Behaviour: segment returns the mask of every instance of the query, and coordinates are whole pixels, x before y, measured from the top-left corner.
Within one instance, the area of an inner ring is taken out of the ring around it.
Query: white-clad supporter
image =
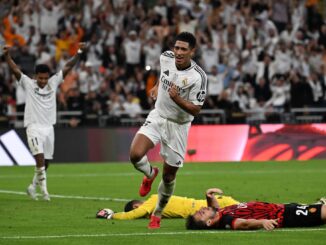
[[[130,93],[126,95],[126,100],[123,104],[124,112],[125,113],[131,118],[134,118],[142,116],[141,115],[141,113],[142,109],[139,103],[139,99],[131,94]]]
[[[106,46],[114,46],[116,41],[116,36],[117,36],[115,31],[113,27],[114,26],[112,26],[108,24],[104,24],[102,29],[100,33],[102,41],[103,39]]]
[[[287,24],[286,29],[281,32],[280,35],[280,41],[283,42],[284,42],[288,45],[290,45],[292,41],[294,38],[295,33],[296,31],[291,24]]]
[[[192,17],[197,19],[201,22],[206,19],[206,16],[210,15],[207,13],[209,10],[207,5],[208,4],[203,1],[199,0],[195,0],[191,2],[193,3],[192,4],[191,8],[190,13],[192,16]]]
[[[208,4],[204,1],[198,0],[194,0],[193,2],[192,0],[192,4],[191,8],[190,13],[192,17],[193,18],[198,20],[198,25],[201,30],[205,30],[205,29],[207,26],[207,22],[208,16],[210,16],[212,11]]]
[[[311,69],[318,73],[321,73],[322,71],[322,67],[325,62],[323,59],[323,56],[322,49],[320,49],[320,48],[316,46],[310,50],[310,53],[308,57],[308,62]]]
[[[306,1],[299,0],[297,1],[293,1],[293,4],[291,13],[291,22],[293,26],[293,29],[298,29],[299,27],[303,27],[305,24],[305,20],[306,10],[305,3]]]
[[[271,28],[269,29],[268,29],[266,38],[264,44],[264,48],[265,52],[272,54],[274,54],[278,43],[279,41],[279,37],[275,29]]]
[[[36,65],[41,64],[47,64],[51,69],[53,61],[52,63],[53,58],[48,47],[43,44],[39,44],[37,50],[38,48],[37,53],[38,54],[37,57],[38,57],[36,61]]]
[[[155,37],[151,37],[145,45],[144,43],[143,50],[145,57],[145,66],[146,70],[150,70],[151,69],[157,71],[158,71],[160,67],[159,60],[159,55],[160,57],[162,47],[161,46],[157,39]]]
[[[141,61],[141,50],[142,44],[140,40],[137,35],[137,33],[135,30],[131,30],[128,34],[128,38],[124,41],[123,46],[126,60],[127,70],[127,76],[133,75],[134,73],[135,68],[139,66]]]
[[[313,71],[308,79],[308,82],[312,90],[313,96],[313,98],[314,104],[319,105],[320,105],[323,95],[323,88],[322,83],[318,78],[317,74],[314,72]]]
[[[226,56],[226,60],[224,61],[227,65],[229,67],[235,68],[239,62],[240,60],[240,56],[241,52],[240,51],[234,42],[230,42],[225,46],[224,51],[224,55]]]
[[[59,86],[63,81],[65,77],[72,69],[79,59],[80,54],[86,49],[86,43],[79,43],[79,49],[77,54],[67,63],[63,69],[51,76],[50,75],[50,69],[47,65],[41,64],[36,66],[35,71],[35,79],[32,79],[22,73],[11,57],[9,51],[9,46],[4,46],[3,51],[4,57],[16,79],[19,86],[23,86],[26,93],[26,103],[24,115],[24,127],[26,127],[27,137],[29,147],[36,161],[36,166],[32,184],[29,185],[27,192],[33,199],[37,199],[36,192],[37,185],[39,184],[44,200],[50,200],[50,197],[47,188],[46,168],[53,157],[54,147],[54,130],[53,126],[56,122],[56,92]]]
[[[117,93],[113,92],[110,95],[110,100],[106,103],[108,103],[109,114],[110,116],[118,118],[124,113],[123,102],[124,101]]]
[[[236,39],[235,41],[237,46],[239,50],[243,50],[245,49],[249,39],[248,36],[248,30],[246,25],[236,25]]]
[[[81,23],[86,29],[90,29],[90,28],[92,24],[92,18],[93,14],[92,9],[92,1],[85,1],[83,5],[82,6],[82,14],[83,18],[82,19],[82,23]]]
[[[233,23],[233,20],[236,13],[236,9],[237,5],[236,1],[226,1],[224,2],[223,11],[219,14],[222,16],[223,22],[226,25]]]
[[[79,87],[81,94],[85,95],[89,93],[90,92],[97,91],[99,88],[101,84],[101,81],[96,71],[96,67],[89,61],[88,60],[85,64],[81,65],[81,69],[79,73],[78,74],[78,81]]]
[[[309,77],[310,75],[310,66],[309,66],[307,53],[308,53],[304,45],[300,44],[296,44],[298,45],[295,45],[294,52],[292,59],[292,65],[293,69],[298,71],[302,76]]]
[[[284,42],[280,42],[279,44],[279,48],[276,50],[275,55],[275,62],[274,60],[275,68],[275,73],[280,74],[285,74],[289,72],[290,72],[292,60],[291,55],[292,57],[292,53],[291,50],[287,48],[287,46]]]
[[[248,93],[247,92],[246,87],[241,82],[237,82],[237,84],[240,84],[237,87],[237,91],[236,91],[238,99],[239,106],[242,111],[249,109],[250,105],[249,102],[250,102]]]
[[[263,39],[267,38],[269,30],[272,29],[276,32],[276,35],[278,35],[278,33],[277,29],[275,25],[272,21],[268,19],[268,15],[267,11],[263,11],[260,15],[255,18],[255,19],[257,22],[259,27],[258,27]]]
[[[40,43],[41,37],[38,29],[34,26],[30,26],[27,40],[29,52],[32,54],[36,54],[38,50],[38,44]]]
[[[34,5],[28,5],[26,10],[24,11],[23,16],[23,21],[26,25],[30,27],[30,26],[34,26],[37,31],[39,31],[40,22],[39,20],[40,16],[39,12],[34,9],[33,6]]]
[[[101,56],[103,53],[103,48],[102,43],[97,34],[95,32],[92,36],[90,41],[89,44],[87,55],[87,61],[91,63],[94,68],[98,68],[99,67],[102,65]]]
[[[165,0],[158,0],[156,4],[153,9],[154,9],[155,13],[159,14],[161,17],[166,18],[167,18],[167,16],[168,10],[167,5]]]
[[[201,59],[201,63],[203,67],[204,70],[208,72],[209,71],[211,71],[212,67],[217,65],[219,62],[219,55],[217,50],[213,45],[211,41],[208,41],[206,45],[202,45],[201,48],[201,54],[202,52]]]
[[[196,43],[196,39],[194,35],[188,32],[182,32],[177,35],[174,44],[173,51],[165,51],[160,57],[161,70],[159,79],[155,86],[150,92],[152,98],[156,99],[155,108],[149,114],[145,122],[133,139],[130,150],[130,160],[136,169],[145,175],[139,192],[140,196],[145,196],[150,192],[152,184],[158,173],[158,168],[153,168],[149,162],[146,153],[160,142],[160,154],[164,160],[162,179],[158,188],[158,200],[155,208],[152,213],[150,222],[148,226],[149,229],[155,229],[160,228],[160,224],[162,212],[174,191],[176,180],[176,175],[179,168],[183,166],[186,150],[188,134],[194,116],[198,115],[205,100],[207,87],[207,78],[205,72],[191,59],[195,52]]]
[[[178,23],[178,27],[177,25],[178,31],[179,33],[184,32],[188,32],[194,34],[197,28],[198,24],[198,20],[196,19],[191,19],[191,18],[188,12],[186,11],[181,10],[180,16],[180,20]]]
[[[59,19],[63,16],[64,12],[62,11],[63,5],[63,3],[59,3],[56,5],[51,1],[45,1],[44,4],[45,5],[39,4],[40,12],[40,33],[43,35],[56,35],[58,31],[58,23]]]
[[[271,105],[276,109],[280,109],[278,110],[283,111],[285,105],[288,99],[288,94],[290,90],[290,85],[286,83],[283,77],[279,77],[281,78],[276,78],[274,82],[272,83],[270,87],[272,94],[272,96],[269,101],[266,102],[266,107],[270,105]]]
[[[218,23],[213,23],[215,24],[211,30],[210,29],[212,43],[215,48],[219,51],[223,45],[223,26],[221,22],[216,22]]]
[[[248,48],[241,52],[242,65],[242,69],[243,73],[252,76],[257,73],[258,65],[257,59],[258,55],[257,56],[256,50],[249,47],[251,44],[252,43],[248,42]]]
[[[219,73],[218,70],[217,66],[213,66],[210,71],[211,72],[207,74],[207,79],[208,83],[207,94],[210,99],[209,103],[213,103],[214,104],[210,106],[212,106],[216,105],[218,98],[219,94],[224,90],[224,79],[227,72]]]
[[[260,78],[262,77],[267,81],[271,81],[276,72],[275,69],[275,62],[273,62],[273,58],[269,54],[265,54],[262,62],[257,62],[257,70],[256,83],[258,84]]]
[[[276,26],[279,32],[283,31],[286,27],[286,26],[289,22],[290,18],[290,5],[289,1],[281,0],[273,0],[275,1],[271,1],[271,5],[270,9],[271,13],[270,12],[271,18],[271,19]]]

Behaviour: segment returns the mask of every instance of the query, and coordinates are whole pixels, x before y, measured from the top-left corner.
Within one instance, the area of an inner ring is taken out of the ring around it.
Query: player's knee
[[[142,159],[143,155],[141,152],[133,151],[131,151],[129,156],[130,160],[132,163],[132,164],[136,164],[137,163]]]

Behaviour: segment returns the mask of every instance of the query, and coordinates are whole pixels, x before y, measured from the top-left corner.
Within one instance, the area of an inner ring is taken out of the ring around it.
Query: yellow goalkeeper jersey
[[[185,218],[193,214],[197,211],[202,207],[208,206],[206,200],[198,200],[191,198],[175,196],[171,196],[169,201],[163,211],[162,216],[168,218]],[[121,212],[113,214],[113,219],[120,220],[130,220],[139,218],[148,217],[153,211],[155,207],[158,197],[157,193],[156,195],[151,195],[149,199],[144,202],[141,206],[131,211],[127,212]],[[217,195],[216,198],[220,207],[222,208],[228,206],[240,203],[231,197],[227,196],[221,196]]]

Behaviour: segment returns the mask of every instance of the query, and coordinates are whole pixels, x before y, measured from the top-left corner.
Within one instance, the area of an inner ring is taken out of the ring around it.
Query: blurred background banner
[[[10,130],[2,134],[0,131],[0,166],[22,165],[27,166],[31,165],[35,165],[35,160],[28,149],[24,143],[14,130]]]
[[[297,125],[275,124],[271,125],[265,124],[259,125],[195,125],[190,130],[186,158],[186,162],[211,162],[234,161],[265,161],[274,160],[278,161],[295,160],[326,159],[326,124],[307,124]],[[132,139],[138,128],[134,127],[119,127],[106,129],[96,128],[60,128],[56,129],[56,136],[54,162],[58,163],[99,162],[124,162],[129,161],[129,149]],[[1,165],[12,165],[15,163],[19,165],[34,165],[33,158],[18,136],[22,138],[26,146],[26,137],[24,129],[19,129],[15,131],[10,131],[6,133],[0,130],[1,139],[0,158]],[[151,161],[157,162],[162,160],[159,154],[159,146],[157,146],[149,152],[148,156]]]

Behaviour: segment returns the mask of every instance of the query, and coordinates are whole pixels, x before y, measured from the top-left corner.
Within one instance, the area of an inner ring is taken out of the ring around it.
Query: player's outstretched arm
[[[11,57],[9,52],[10,46],[6,45],[3,48],[3,55],[11,70],[18,81],[20,80],[22,73],[18,66],[16,64]]]
[[[239,219],[236,219],[233,225],[233,229],[238,230],[254,230],[263,228],[266,230],[272,230],[279,225],[276,219],[263,219],[259,220],[255,219],[243,219],[237,218]]]
[[[79,48],[77,54],[70,59],[65,65],[63,69],[63,78],[69,73],[76,64],[77,63],[79,59],[81,54],[86,51],[87,47],[86,43],[80,43],[78,44]]]

